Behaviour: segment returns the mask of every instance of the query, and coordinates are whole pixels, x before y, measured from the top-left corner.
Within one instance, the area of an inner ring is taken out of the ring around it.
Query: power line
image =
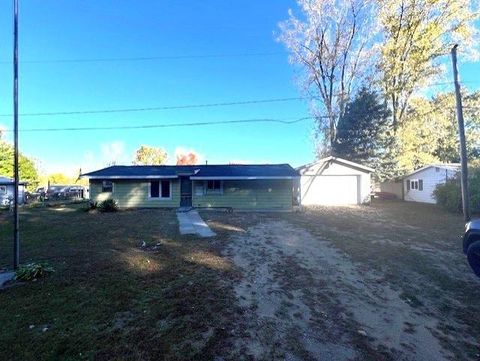
[[[220,58],[247,57],[260,57],[280,55],[289,55],[285,52],[260,52],[256,53],[247,53],[225,54],[204,54],[182,55],[169,55],[161,56],[139,57],[123,57],[101,58],[56,59],[25,60],[20,63],[26,64],[63,63],[84,63],[107,62],[131,62],[144,61],[167,60],[176,60],[197,59]],[[11,64],[11,61],[0,61],[0,64]]]
[[[181,127],[194,127],[198,126],[221,125],[231,124],[254,123],[264,122],[271,123],[276,123],[288,125],[297,123],[309,119],[313,119],[313,117],[307,116],[309,117],[293,118],[293,120],[287,120],[292,118],[277,119],[269,118],[246,119],[223,121],[209,121],[201,122],[179,123],[155,124],[136,125],[118,126],[92,127],[79,127],[57,128],[34,128],[20,129],[19,132],[49,132],[72,131],[81,131],[104,130],[117,130],[140,129],[168,128]],[[11,132],[13,129],[5,129],[4,132]],[[326,118],[327,116],[314,117],[317,118]]]
[[[218,103],[190,104],[192,105],[164,106],[137,108],[109,109],[86,110],[80,111],[68,111],[48,112],[26,113],[19,114],[22,116],[42,116],[65,115],[95,114],[106,113],[138,112],[147,111],[175,110],[182,109],[204,108],[211,107],[218,107],[238,105],[284,102],[306,99],[302,97],[292,97],[290,98],[280,98],[256,100],[241,101]],[[0,114],[0,117],[9,117],[13,114]]]

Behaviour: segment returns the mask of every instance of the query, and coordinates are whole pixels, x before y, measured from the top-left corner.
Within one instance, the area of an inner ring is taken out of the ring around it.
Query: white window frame
[[[151,180],[148,184],[148,199],[151,200],[171,200],[172,198],[172,181],[169,179],[159,179],[157,180]],[[151,183],[153,182],[157,182],[158,180],[159,186],[159,196],[157,197],[152,197],[151,194]],[[169,197],[162,197],[162,182],[164,181],[168,181],[169,185]]]
[[[212,195],[223,194],[223,185],[224,185],[222,180],[214,179],[210,180],[206,180],[204,186],[206,195]],[[208,182],[219,182],[220,186],[218,189],[209,189],[208,186]]]
[[[112,193],[112,194],[114,193],[115,185],[113,181],[107,180],[103,180],[102,183],[102,192],[100,193]],[[104,189],[104,185],[106,182],[110,182],[112,186],[112,190],[110,191],[105,191]]]
[[[417,190],[418,192],[419,188],[419,183],[418,179],[411,179],[410,182],[410,190]],[[415,184],[415,188],[414,186]]]

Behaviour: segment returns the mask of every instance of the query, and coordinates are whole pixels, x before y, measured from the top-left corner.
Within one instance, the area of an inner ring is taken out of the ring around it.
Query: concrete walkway
[[[187,234],[196,234],[202,237],[211,237],[216,235],[208,226],[203,220],[200,216],[197,211],[191,210],[187,212],[177,212],[177,217],[179,222],[180,232],[182,235]]]

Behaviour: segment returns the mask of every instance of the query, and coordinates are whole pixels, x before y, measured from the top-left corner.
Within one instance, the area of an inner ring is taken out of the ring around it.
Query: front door
[[[190,177],[181,177],[180,180],[180,191],[181,195],[180,204],[181,207],[191,207],[192,205],[192,181],[188,178]]]

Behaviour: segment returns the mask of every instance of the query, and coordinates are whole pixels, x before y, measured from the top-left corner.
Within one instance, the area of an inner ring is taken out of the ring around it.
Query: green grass
[[[129,211],[106,214],[82,212],[79,204],[55,208],[27,209],[21,212],[21,263],[32,261],[48,261],[56,271],[48,277],[0,291],[0,358],[7,360],[102,359],[140,359],[144,360],[211,359],[223,346],[222,342],[234,315],[231,288],[221,280],[229,277],[231,265],[218,256],[223,241],[208,242],[191,237],[183,238],[179,236],[176,218],[174,211],[149,210]],[[0,267],[7,267],[11,261],[11,243],[10,213],[0,213]],[[139,247],[143,240],[149,245],[161,245],[147,251]]]

